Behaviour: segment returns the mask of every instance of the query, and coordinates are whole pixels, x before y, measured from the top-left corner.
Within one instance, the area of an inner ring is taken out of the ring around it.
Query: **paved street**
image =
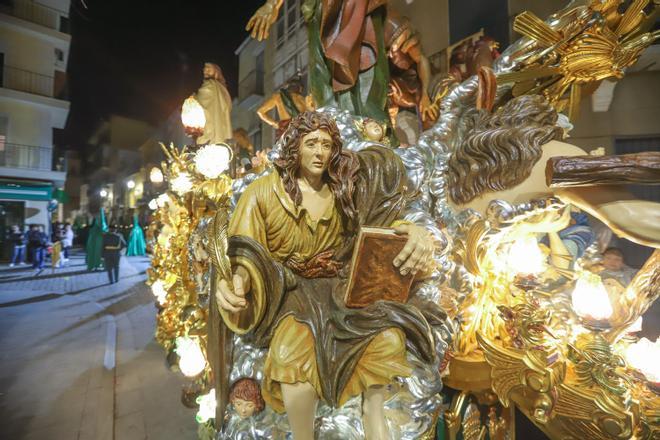
[[[194,411],[186,408],[180,402],[182,376],[167,369],[163,349],[154,341],[155,313],[152,295],[144,283],[148,259],[141,257],[122,257],[120,283],[109,285],[106,272],[86,272],[83,254],[75,254],[66,268],[57,269],[54,274],[50,268],[37,273],[27,266],[16,268],[0,267],[0,439],[23,440],[74,440],[193,439],[197,438]]]

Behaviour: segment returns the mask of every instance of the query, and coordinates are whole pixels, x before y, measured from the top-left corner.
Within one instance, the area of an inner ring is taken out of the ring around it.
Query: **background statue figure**
[[[309,56],[309,88],[316,104],[320,107],[336,105],[354,114],[366,116],[380,120],[386,120],[387,85],[389,80],[387,56],[384,39],[384,30],[387,0],[306,0],[300,8],[308,26]],[[268,38],[270,26],[276,21],[283,0],[267,0],[248,22],[247,28],[253,38],[260,40]]]
[[[314,106],[310,99],[306,99],[303,95],[304,91],[304,87],[300,76],[296,75],[284,84],[282,88],[265,101],[257,111],[259,118],[276,129],[276,139],[279,139],[286,129],[292,118],[305,111],[312,111]],[[277,111],[277,119],[272,118],[267,114],[274,109]]]
[[[203,72],[204,78],[202,85],[195,95],[195,98],[203,108],[205,113],[206,121],[203,134],[197,140],[197,144],[201,145],[206,144],[216,144],[224,142],[232,137],[232,132],[230,116],[231,110],[231,98],[226,86],[226,81],[219,66],[208,62],[204,64]]]

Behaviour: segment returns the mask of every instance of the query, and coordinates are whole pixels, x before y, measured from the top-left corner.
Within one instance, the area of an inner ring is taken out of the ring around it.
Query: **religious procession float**
[[[158,302],[156,339],[164,347],[169,365],[191,379],[182,392],[182,403],[197,410],[200,439],[515,439],[515,416],[527,418],[551,439],[660,439],[659,344],[635,336],[641,317],[660,294],[660,204],[632,198],[624,185],[660,183],[660,152],[612,156],[585,153],[567,138],[582,100],[602,82],[619,80],[660,34],[650,31],[658,3],[647,0],[575,0],[545,20],[526,11],[515,18],[514,29],[523,36],[500,54],[487,36],[469,46],[474,56],[456,57],[448,73],[431,77],[418,37],[407,21],[397,18],[385,1],[302,1],[309,43],[308,98],[297,84],[286,87],[280,99],[291,118],[276,122],[281,135],[269,153],[258,157],[250,174],[238,172],[231,147],[213,140],[219,119],[198,106],[204,95],[184,103],[183,123],[197,142],[190,146],[163,146],[167,158],[161,167],[168,189],[150,203],[155,215],[146,235],[153,256],[148,282]],[[599,276],[599,254],[589,219],[597,219],[619,236],[656,250],[628,285]],[[266,39],[283,1],[267,0],[246,25],[254,38]],[[425,129],[414,142],[402,141],[394,128],[398,111],[412,108]],[[220,80],[210,64],[208,78]]]

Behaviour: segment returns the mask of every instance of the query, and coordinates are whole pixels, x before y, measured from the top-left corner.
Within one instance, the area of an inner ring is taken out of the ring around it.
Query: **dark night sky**
[[[68,70],[71,107],[66,133],[70,147],[84,148],[84,142],[102,119],[112,114],[118,114],[146,121],[154,125],[163,121],[201,83],[201,68],[205,60],[215,62],[222,67],[229,84],[230,92],[235,96],[238,59],[234,52],[247,35],[243,28],[252,14],[264,0],[110,0],[85,0],[88,9],[83,8],[80,0],[73,0],[71,9],[72,39]]]

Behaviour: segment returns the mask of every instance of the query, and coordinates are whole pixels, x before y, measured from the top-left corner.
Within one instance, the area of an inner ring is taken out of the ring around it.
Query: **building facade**
[[[70,205],[68,213],[70,219],[79,216],[86,218],[97,215],[100,209],[104,207],[107,218],[121,224],[130,216],[137,202],[141,199],[143,188],[141,181],[133,176],[142,169],[142,156],[141,147],[153,134],[155,129],[145,122],[117,115],[113,115],[99,125],[87,141],[87,151],[80,160],[80,168],[72,169],[69,175],[72,184],[67,187],[68,193],[77,195],[79,206]]]
[[[0,3],[0,229],[3,240],[6,228],[13,224],[25,225],[32,224],[48,225],[51,218],[48,205],[65,183],[66,163],[61,137],[69,110],[66,86],[66,68],[70,45],[69,24],[69,0],[44,0],[40,2],[28,0],[15,0]],[[61,220],[63,213],[61,208],[53,210],[54,205],[50,205],[54,220]]]

